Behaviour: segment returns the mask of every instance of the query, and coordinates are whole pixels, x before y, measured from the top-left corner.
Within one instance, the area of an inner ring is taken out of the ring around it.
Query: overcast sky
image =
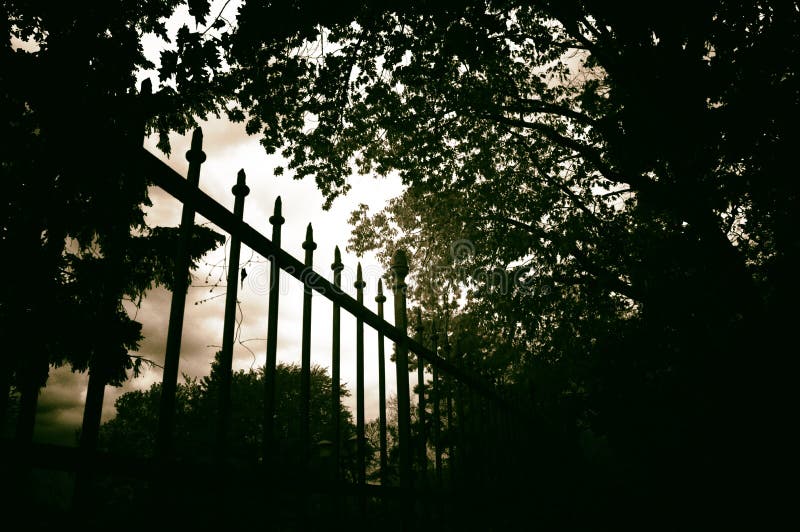
[[[354,296],[355,267],[359,259],[345,250],[351,229],[347,222],[350,212],[360,203],[369,204],[373,213],[403,190],[398,178],[351,177],[352,189],[346,196],[336,200],[329,211],[322,211],[323,198],[311,179],[297,181],[287,176],[276,177],[271,170],[282,161],[278,156],[267,156],[256,137],[249,137],[241,124],[216,119],[202,124],[207,159],[201,169],[200,188],[232,212],[234,199],[230,190],[240,168],[245,170],[251,191],[245,202],[244,221],[268,237],[272,234],[268,220],[278,195],[282,198],[285,222],[282,233],[283,249],[302,261],[306,225],[311,221],[318,246],[314,255],[315,270],[330,280],[335,245],[341,249],[345,266],[342,277],[344,289]],[[194,273],[194,282],[187,298],[179,374],[200,377],[209,373],[211,362],[222,341],[227,246],[208,254]],[[265,361],[267,302],[269,264],[243,245],[240,263],[249,273],[239,291],[240,311],[237,316],[241,323],[234,354],[234,370],[261,367]],[[75,431],[80,427],[88,377],[61,368],[52,370],[48,384],[41,394],[36,436],[37,441],[73,443]],[[138,311],[130,304],[128,309],[143,325],[143,340],[138,354],[163,365],[171,294],[162,288],[149,292]],[[303,286],[286,274],[282,274],[278,342],[278,362],[300,362]],[[330,369],[332,304],[315,292],[312,309],[312,362]],[[368,420],[378,416],[377,354],[377,335],[370,327],[365,327],[366,416]],[[178,201],[154,186],[149,193],[154,205],[146,211],[149,226],[174,226],[179,224],[181,207]],[[342,312],[342,382],[355,393],[355,318]],[[145,369],[143,376],[129,380],[122,388],[106,387],[103,420],[115,416],[114,401],[125,391],[144,389],[161,380],[161,368]],[[168,158],[155,149],[155,138],[147,139],[145,146],[185,177],[188,165],[184,155],[189,146],[190,136],[172,135],[172,156]],[[361,258],[365,282],[365,304],[374,311],[377,281],[384,272],[372,255]],[[388,360],[392,345],[387,342],[387,394],[395,392],[394,368]],[[392,297],[387,289],[386,316],[392,322]],[[354,409],[355,396],[347,399]],[[196,223],[207,222],[198,215]],[[219,282],[218,288],[205,286]]]
[[[245,170],[251,191],[245,202],[244,221],[269,238],[271,232],[270,217],[276,197],[282,196],[284,223],[282,234],[283,249],[302,261],[306,225],[311,221],[317,246],[314,257],[315,271],[332,281],[331,266],[336,244],[341,248],[345,268],[341,275],[344,289],[353,295],[357,258],[345,250],[351,229],[346,220],[359,203],[369,204],[374,213],[403,190],[399,179],[351,176],[351,192],[335,201],[330,211],[322,211],[323,198],[311,178],[297,182],[288,175],[277,177],[272,172],[277,165],[287,166],[279,156],[267,156],[257,138],[246,135],[243,125],[217,119],[202,123],[207,159],[201,170],[200,189],[232,211],[234,198],[230,191],[240,168]],[[194,281],[187,298],[179,374],[195,378],[209,374],[212,359],[221,344],[227,272],[226,267],[227,246],[208,254],[194,273]],[[234,370],[256,368],[265,362],[267,299],[270,265],[243,245],[240,264],[249,274],[239,289],[237,318],[241,323],[233,352]],[[35,437],[36,441],[73,444],[81,423],[88,376],[62,368],[51,370],[47,385],[40,396]],[[138,309],[128,304],[129,312],[143,324],[143,339],[138,354],[163,366],[171,294],[162,288],[151,291]],[[278,362],[300,362],[303,289],[300,283],[284,273],[281,284],[278,344]],[[313,294],[311,362],[330,369],[332,304],[317,293]],[[365,326],[366,419],[378,416],[377,333]],[[149,191],[153,206],[147,210],[148,226],[178,226],[180,219],[180,203],[157,187]],[[342,383],[355,393],[355,318],[342,312]],[[157,367],[145,370],[140,377],[128,380],[122,388],[106,387],[103,421],[115,416],[114,401],[126,391],[148,388],[161,380],[162,370]],[[185,177],[188,165],[183,154],[189,149],[190,135],[171,135],[172,155],[168,158],[155,148],[156,138],[147,138],[146,147]],[[361,258],[365,282],[365,305],[374,310],[377,281],[383,273],[373,255]],[[142,39],[146,55],[158,66],[159,50],[167,44],[151,35]],[[213,1],[211,15],[216,15],[224,7],[224,18],[234,23],[238,2]],[[172,34],[184,23],[193,27],[184,6],[167,24]],[[391,345],[387,342],[387,394],[396,391],[395,371],[388,361]],[[387,290],[386,314],[391,323],[393,317],[391,292]],[[352,394],[347,405],[354,410],[355,398]],[[140,72],[138,78],[152,77],[154,73]],[[220,284],[213,289],[205,284]],[[207,221],[198,216],[196,223]],[[26,49],[26,43],[14,43]]]

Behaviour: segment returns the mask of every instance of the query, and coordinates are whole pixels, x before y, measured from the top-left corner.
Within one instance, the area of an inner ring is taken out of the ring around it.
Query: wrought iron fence
[[[367,308],[363,302],[365,283],[358,264],[354,299],[341,286],[342,261],[337,247],[332,265],[333,283],[313,270],[315,244],[311,224],[307,226],[303,263],[280,248],[283,222],[281,199],[277,198],[271,220],[273,237],[269,239],[242,221],[244,198],[248,193],[244,171],[240,171],[232,191],[236,198],[233,214],[199,190],[196,178],[203,160],[200,130],[196,130],[187,159],[191,162],[187,181],[148,152],[142,154],[144,170],[156,184],[183,203],[183,236],[189,239],[195,211],[231,235],[228,264],[237,265],[242,243],[271,262],[268,315],[263,448],[264,464],[269,468],[269,457],[275,456],[274,416],[275,376],[279,298],[279,277],[285,273],[304,284],[302,329],[301,398],[301,445],[305,463],[309,463],[314,445],[329,446],[334,466],[331,488],[360,494],[362,510],[367,498],[401,497],[420,505],[443,504],[439,495],[477,488],[483,492],[514,468],[507,461],[513,447],[512,408],[489,383],[465,369],[459,362],[461,353],[445,330],[441,336],[433,327],[426,336],[418,313],[413,337],[409,336],[405,280],[410,270],[405,252],[400,248],[394,253],[391,268],[394,303],[394,326],[384,319],[383,281],[377,281],[376,313]],[[342,448],[340,410],[334,406],[330,439],[312,443],[309,430],[311,310],[313,292],[333,302],[331,368],[333,405],[340,403],[340,371],[341,309],[356,317],[356,473],[349,483],[342,476]],[[365,434],[364,391],[364,325],[372,326],[378,333],[377,343],[380,426],[377,485],[367,483],[367,444]],[[170,459],[174,402],[185,292],[177,289],[173,294],[165,366],[157,447],[160,458]],[[223,379],[217,439],[220,459],[224,457],[230,420],[230,382],[238,270],[232,266],[229,271],[221,360]],[[397,483],[390,480],[387,436],[385,338],[395,342],[394,363],[397,388],[397,446],[399,462]],[[413,422],[408,372],[417,372],[416,394],[417,398],[416,418]],[[188,259],[181,257],[175,279],[187,277]],[[409,366],[409,351],[417,356],[416,369]],[[431,380],[425,380],[425,365],[431,368]],[[312,491],[323,486],[305,486]],[[177,253],[186,253],[184,245]]]
[[[201,130],[193,133],[186,179],[139,145],[132,162],[151,182],[182,202],[180,240],[176,251],[174,276],[154,459],[142,460],[110,456],[96,451],[103,387],[102,372],[95,372],[90,381],[88,395],[100,393],[100,401],[87,402],[80,450],[33,445],[17,456],[38,467],[76,471],[76,508],[89,509],[98,496],[95,478],[103,471],[153,480],[162,508],[171,499],[170,484],[177,473],[213,478],[219,487],[235,483],[260,486],[264,504],[272,509],[272,522],[278,522],[280,501],[288,493],[304,502],[297,506],[295,528],[309,528],[307,519],[345,519],[368,520],[370,515],[399,528],[456,527],[461,523],[478,524],[489,504],[507,496],[520,479],[515,477],[525,445],[513,405],[499,395],[492,385],[465,368],[458,343],[447,330],[424,329],[419,314],[410,337],[405,280],[410,270],[404,250],[395,250],[391,267],[394,325],[385,320],[383,284],[378,280],[375,313],[364,305],[365,282],[358,265],[354,298],[341,285],[342,261],[337,247],[331,267],[333,282],[327,280],[314,269],[315,244],[311,224],[307,229],[302,262],[281,249],[281,228],[285,221],[280,198],[275,202],[270,239],[243,222],[244,203],[249,191],[244,171],[239,172],[232,190],[236,201],[232,213],[198,189],[204,156]],[[186,464],[175,460],[174,437],[177,380],[190,262],[187,249],[197,213],[230,235],[228,276],[220,372],[219,412],[216,427],[215,464]],[[231,426],[231,378],[239,256],[242,243],[271,262],[268,305],[262,449],[262,462],[237,469],[226,466]],[[303,283],[300,437],[302,461],[289,475],[278,476],[280,455],[274,426],[280,276],[288,275]],[[311,315],[314,294],[332,301],[331,405],[330,435],[313,442],[309,428]],[[356,429],[354,449],[344,447],[341,414],[341,310],[356,317]],[[371,450],[366,439],[364,358],[367,353],[378,358],[379,406],[379,446]],[[386,338],[394,343],[394,374],[397,385],[397,415],[396,440],[390,450],[386,389]],[[377,330],[378,344],[369,350],[364,341],[364,326]],[[412,412],[409,372],[416,370],[416,412]],[[326,457],[326,473],[322,475],[311,466],[321,452]],[[222,495],[215,500],[222,512],[230,500]],[[375,461],[373,480],[368,480],[367,463]],[[409,366],[409,353],[416,355],[416,368]],[[425,366],[430,367],[430,381],[425,379]]]

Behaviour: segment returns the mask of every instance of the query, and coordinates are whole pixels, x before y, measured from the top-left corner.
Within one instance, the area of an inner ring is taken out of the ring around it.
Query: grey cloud
[[[246,200],[244,220],[268,237],[273,229],[268,221],[276,196],[282,196],[286,223],[282,228],[283,248],[299,259],[303,258],[302,244],[307,223],[312,222],[318,248],[314,255],[315,270],[330,281],[334,246],[339,244],[346,267],[343,277],[343,288],[352,295],[357,258],[345,250],[350,231],[346,221],[351,210],[359,203],[368,203],[375,211],[403,189],[398,179],[377,181],[369,177],[352,176],[353,189],[347,196],[336,201],[330,211],[321,211],[323,199],[312,180],[295,181],[290,176],[274,177],[271,168],[284,162],[278,157],[266,155],[255,137],[246,137],[240,124],[230,124],[221,119],[203,123],[204,149],[208,157],[201,174],[201,188],[228,208],[232,208],[233,197],[230,191],[239,168],[245,168],[251,193]],[[197,305],[193,304],[225,290],[223,285],[210,293],[208,288],[191,288],[187,298],[179,372],[194,377],[207,376],[214,355],[222,341],[224,296]],[[72,374],[66,367],[51,372],[51,378],[42,396],[37,424],[37,438],[70,440],[80,426],[87,376]],[[247,281],[238,293],[243,311],[240,340],[258,339],[245,344],[256,356],[239,344],[234,345],[234,358],[237,369],[264,364],[267,315],[266,293]],[[136,319],[142,323],[144,338],[137,354],[163,365],[171,294],[160,287],[147,293]],[[280,320],[278,334],[278,360],[295,363],[300,360],[302,313],[302,286],[284,273],[281,278]],[[331,325],[331,304],[323,297],[314,295],[312,315],[312,362],[330,367]],[[149,191],[153,206],[146,212],[149,225],[177,226],[180,218],[180,203],[157,187]],[[342,377],[353,393],[355,380],[355,318],[342,312]],[[377,416],[376,334],[365,326],[365,358],[368,417]],[[145,369],[140,378],[128,380],[121,388],[106,387],[104,420],[114,415],[113,401],[127,391],[146,388],[161,380],[161,368]],[[148,138],[144,145],[184,177],[188,168],[184,155],[189,146],[190,136],[171,135],[173,152],[168,159],[156,151],[154,138]],[[382,272],[372,256],[362,258],[366,280],[365,305],[374,310],[375,285]],[[195,277],[201,284],[212,265],[224,261],[227,250],[222,248],[208,256]],[[387,362],[387,395],[396,389],[394,367]],[[391,322],[392,294],[387,290],[387,315]],[[242,248],[242,262],[250,256],[249,250]],[[269,267],[265,263],[261,269],[263,277],[268,275]],[[386,343],[387,361],[391,351],[391,343]],[[256,274],[255,264],[247,270]],[[212,272],[217,279],[222,270]]]

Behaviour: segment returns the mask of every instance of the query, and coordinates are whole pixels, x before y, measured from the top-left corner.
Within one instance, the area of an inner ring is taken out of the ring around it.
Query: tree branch
[[[575,258],[580,267],[606,286],[610,290],[617,292],[635,301],[641,301],[641,295],[630,285],[622,281],[617,275],[602,268],[593,263],[574,241],[568,244],[562,243],[564,250]],[[505,216],[496,214],[494,215],[480,217],[484,219],[502,222],[524,230],[535,237],[548,240],[553,241],[545,231],[539,227],[528,223]]]
[[[542,113],[557,115],[576,121],[591,127],[597,127],[597,122],[586,115],[563,106],[538,99],[528,98],[518,98],[514,104],[506,106],[502,106],[500,109],[505,112]]]
[[[632,176],[625,176],[616,171],[602,159],[596,148],[592,147],[581,142],[558,133],[555,129],[545,124],[513,118],[497,113],[484,113],[482,117],[496,121],[504,125],[537,131],[554,143],[578,153],[582,158],[593,166],[606,179],[613,182],[627,184],[633,189],[641,191],[654,191],[655,183],[640,175]]]

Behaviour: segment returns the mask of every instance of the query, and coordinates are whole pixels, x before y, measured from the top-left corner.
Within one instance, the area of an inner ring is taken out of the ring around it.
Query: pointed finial
[[[140,95],[152,95],[152,82],[150,78],[145,78],[142,82],[140,86],[140,90],[139,91]]]
[[[395,275],[399,280],[403,280],[409,272],[407,254],[402,248],[398,248],[394,253],[392,259],[391,268]]]
[[[363,289],[364,288],[366,284],[363,280],[362,269],[360,261],[357,266],[357,278],[355,284],[354,282],[354,287],[359,290]]]
[[[245,184],[246,176],[244,170],[241,168],[237,175],[237,182],[232,189],[232,193],[236,196],[241,196],[246,197],[250,191],[249,187]]]
[[[191,163],[203,163],[206,159],[206,155],[202,150],[203,135],[201,127],[197,127],[193,132],[190,149],[186,154],[186,159]]]
[[[344,269],[341,259],[341,255],[340,250],[338,246],[336,246],[334,252],[334,262],[332,263],[331,268],[334,272],[338,272]]]
[[[454,356],[457,357],[459,356],[459,348],[460,340],[459,333],[456,329],[453,332],[453,341],[451,345],[448,347],[451,347],[453,351],[452,351]]]
[[[382,304],[386,301],[386,298],[383,293],[383,286],[382,279],[379,279],[378,282],[377,295],[375,299],[375,301]]]
[[[202,147],[203,134],[201,127],[198,127],[194,129],[192,136],[191,145],[191,149],[200,148]]]
[[[275,225],[281,225],[286,221],[282,216],[282,201],[280,196],[278,196],[275,201],[274,206],[274,213],[269,219],[270,224]]]
[[[307,227],[306,233],[306,237],[305,241],[302,245],[303,249],[312,251],[317,248],[317,244],[313,240],[313,230],[312,225],[310,222]]]
[[[450,346],[448,334],[449,324],[449,312],[447,312],[444,317],[443,332],[443,348],[447,351],[449,350]]]
[[[132,143],[139,146],[143,145],[146,134],[148,118],[152,116],[152,83],[150,78],[144,78],[141,83],[138,95],[135,95],[135,101],[131,110],[132,112],[131,134],[130,138]]]

